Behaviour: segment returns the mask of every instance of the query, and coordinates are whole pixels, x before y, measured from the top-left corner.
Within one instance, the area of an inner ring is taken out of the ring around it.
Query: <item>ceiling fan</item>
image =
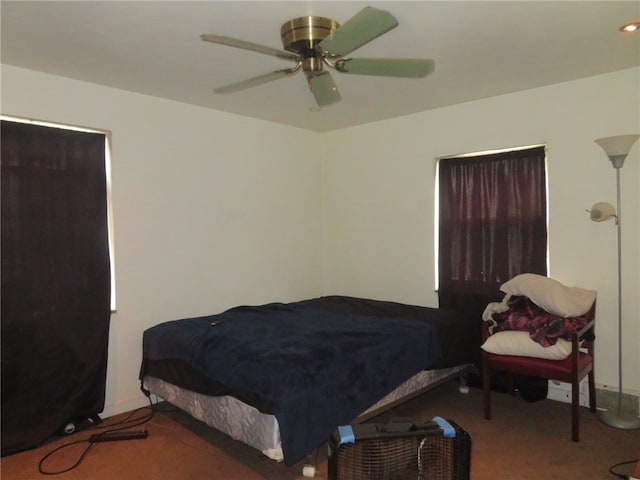
[[[434,61],[425,59],[381,58],[349,58],[348,54],[397,26],[398,22],[390,13],[371,7],[365,7],[341,26],[332,19],[315,16],[310,16],[295,18],[284,23],[281,28],[281,38],[285,50],[277,49],[222,35],[200,35],[203,41],[244,49],[295,62],[295,67],[278,70],[214,89],[214,93],[230,93],[256,86],[291,75],[301,70],[305,73],[309,87],[319,107],[326,106],[342,100],[340,94],[329,72],[323,69],[324,64],[341,73],[411,78],[421,78],[434,71],[435,67]]]

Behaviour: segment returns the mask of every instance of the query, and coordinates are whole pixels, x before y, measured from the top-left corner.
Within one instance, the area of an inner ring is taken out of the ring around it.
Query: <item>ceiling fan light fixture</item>
[[[316,55],[312,55],[306,57],[301,60],[302,66],[303,71],[308,72],[312,72],[317,73],[323,71],[323,61],[321,57]]]

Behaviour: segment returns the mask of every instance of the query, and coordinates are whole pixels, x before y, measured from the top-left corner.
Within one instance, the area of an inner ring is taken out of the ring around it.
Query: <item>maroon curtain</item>
[[[105,135],[5,121],[1,122],[1,256],[2,274],[1,309],[2,455],[36,446],[71,420],[95,416],[103,410],[104,402],[110,305],[110,279],[106,204]]]
[[[481,312],[488,302],[501,299],[500,285],[516,275],[527,272],[546,275],[547,226],[546,222],[545,147],[534,148],[480,156],[443,159],[439,163],[439,199],[440,203],[439,242],[439,294],[441,307],[472,308]]]

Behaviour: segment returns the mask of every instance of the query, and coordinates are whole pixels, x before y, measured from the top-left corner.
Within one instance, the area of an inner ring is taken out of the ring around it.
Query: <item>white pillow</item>
[[[571,352],[571,342],[565,339],[559,338],[554,346],[544,347],[531,339],[528,332],[524,331],[516,331],[511,330],[498,332],[490,336],[481,348],[490,353],[502,355],[513,355],[538,358],[554,360],[562,360],[568,357]]]
[[[507,294],[527,297],[534,303],[547,312],[560,317],[576,317],[584,314],[590,309],[596,298],[596,291],[574,287],[568,287],[557,281],[541,275],[526,273],[517,276],[502,285],[500,289]]]

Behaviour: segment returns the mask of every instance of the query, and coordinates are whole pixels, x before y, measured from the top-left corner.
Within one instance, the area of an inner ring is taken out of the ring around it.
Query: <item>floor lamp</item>
[[[611,205],[606,203],[599,203],[594,205],[591,210],[591,219],[595,221],[602,221],[612,218],[616,218],[618,250],[618,385],[618,399],[617,410],[607,410],[600,415],[601,421],[610,426],[622,429],[640,429],[640,418],[632,414],[623,414],[622,409],[622,295],[621,256],[621,217],[620,194],[620,170],[629,151],[640,135],[624,135],[601,138],[594,141],[604,150],[616,171],[617,193],[617,213]]]

